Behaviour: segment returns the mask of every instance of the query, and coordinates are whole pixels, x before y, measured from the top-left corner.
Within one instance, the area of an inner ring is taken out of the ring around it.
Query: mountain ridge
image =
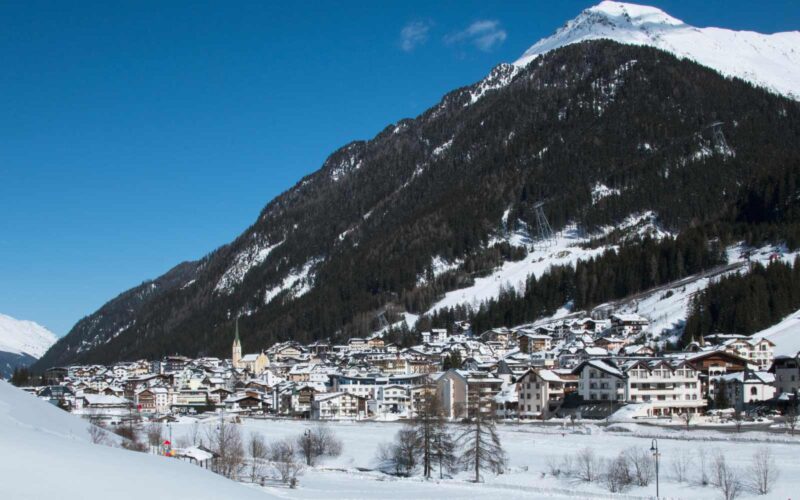
[[[7,315],[0,313],[0,378],[10,377],[16,368],[30,365],[43,356],[48,349],[57,341],[57,337],[46,328],[32,321],[19,320]]]
[[[740,78],[796,100],[800,99],[800,31],[794,31],[765,34],[749,31],[737,31],[714,27],[700,28],[689,25],[659,9],[647,6],[613,1],[605,1],[583,11],[553,34],[541,40],[532,46],[515,62],[515,66],[526,66],[542,54],[569,44],[590,40],[607,39],[621,43],[651,46],[694,61],[718,71],[725,76]]]
[[[422,313],[447,291],[467,286],[474,276],[526,251],[508,243],[489,244],[508,225],[534,225],[533,202],[548,197],[547,213],[556,228],[576,222],[589,228],[613,224],[635,213],[656,212],[662,225],[676,230],[725,217],[755,178],[797,163],[797,151],[785,146],[798,135],[798,103],[758,90],[657,49],[599,40],[570,44],[537,56],[538,62],[523,67],[501,63],[486,79],[446,94],[439,103],[417,117],[391,124],[369,141],[353,141],[331,154],[319,169],[264,206],[255,223],[236,239],[195,262],[185,263],[143,300],[120,300],[145,290],[138,286],[84,319],[37,364],[38,368],[76,361],[98,361],[172,353],[219,354],[228,350],[230,316],[242,317],[243,342],[256,346],[290,338],[304,341],[326,336],[345,338],[370,332],[382,313],[394,321],[404,313]],[[736,157],[719,150],[706,129],[711,121],[723,121]],[[437,277],[431,267],[437,262],[461,262],[458,268]],[[596,199],[596,186],[604,186],[602,199]],[[420,282],[420,275],[432,276],[432,282]]]

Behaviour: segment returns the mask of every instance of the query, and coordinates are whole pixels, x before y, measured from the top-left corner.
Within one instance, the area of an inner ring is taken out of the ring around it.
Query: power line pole
[[[554,242],[554,233],[545,214],[543,209],[544,201],[534,203],[533,207],[536,218],[538,236],[539,240],[545,248],[551,246]]]
[[[728,143],[722,130],[722,126],[725,122],[718,121],[711,124],[706,128],[711,128],[712,134],[712,138],[716,151],[722,154],[735,157],[735,152]]]

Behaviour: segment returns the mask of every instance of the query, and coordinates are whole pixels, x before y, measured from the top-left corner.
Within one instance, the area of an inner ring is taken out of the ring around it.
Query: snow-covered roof
[[[117,396],[112,395],[96,394],[85,394],[83,397],[87,403],[87,404],[95,406],[124,406],[128,404],[128,400]]]
[[[208,460],[214,458],[214,454],[210,452],[195,446],[193,446],[186,448],[180,448],[174,449],[175,455],[178,457],[184,457],[191,458],[197,461],[203,461]]]
[[[603,360],[595,359],[584,362],[584,364],[605,372],[610,374],[616,377],[624,378],[623,374],[618,368]]]

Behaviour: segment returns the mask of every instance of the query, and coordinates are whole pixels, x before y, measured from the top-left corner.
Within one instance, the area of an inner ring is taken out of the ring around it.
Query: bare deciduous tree
[[[742,431],[741,430],[744,419],[744,415],[741,410],[737,409],[736,409],[733,414],[732,418],[734,422],[737,433]]]
[[[653,458],[649,450],[642,448],[630,448],[624,452],[631,469],[631,473],[635,481],[638,486],[648,486],[652,480],[655,474]]]
[[[264,461],[268,455],[268,448],[263,438],[260,434],[254,432],[250,434],[247,441],[246,450],[249,461],[249,470],[251,481],[256,482],[258,477],[263,475]]]
[[[308,429],[303,433],[298,436],[296,440],[298,452],[304,459],[307,466],[311,466],[315,465],[320,457],[335,457],[340,455],[343,447],[342,442],[338,439],[330,428],[323,424],[320,424],[312,429]]]
[[[680,417],[681,421],[683,421],[685,425],[687,430],[690,428],[691,423],[695,420],[696,414],[688,411],[685,412],[681,414],[680,413]]]
[[[289,439],[285,439],[274,443],[269,448],[269,458],[278,472],[281,481],[293,488],[297,485],[297,477],[301,474],[304,469],[303,463],[297,460],[297,451],[293,442]]]
[[[91,424],[88,429],[90,439],[93,444],[108,444],[108,437],[106,431],[99,425]]]
[[[606,469],[603,475],[603,479],[609,491],[615,493],[622,492],[629,488],[634,481],[629,465],[627,457],[624,453],[620,453],[617,457],[606,462]]]
[[[711,484],[718,488],[723,496],[724,500],[735,500],[742,492],[742,483],[740,479],[739,474],[734,468],[728,465],[724,455],[718,451],[714,458],[711,480]]]
[[[692,457],[686,450],[679,450],[673,457],[671,463],[671,467],[674,478],[678,482],[686,482],[689,480],[689,476],[693,463]]]
[[[209,444],[209,448],[217,455],[213,463],[213,470],[218,473],[232,479],[237,477],[244,463],[244,450],[241,433],[237,425],[221,420],[214,429],[209,429],[206,436]]]
[[[592,482],[598,479],[600,466],[600,461],[595,454],[593,449],[586,447],[579,451],[575,460],[575,476],[579,479],[586,482]]]
[[[723,496],[724,500],[736,500],[742,492],[742,483],[738,476],[737,471],[727,466],[723,471],[721,477],[721,483],[719,488]]]
[[[199,422],[195,420],[190,427],[189,438],[192,446],[198,446],[202,445],[202,437],[200,431],[200,426]]]
[[[145,431],[146,436],[149,447],[150,445],[151,452],[156,449],[161,445],[163,438],[163,430],[161,424],[157,422],[151,422],[146,426]]]
[[[720,487],[723,481],[723,476],[728,467],[726,461],[725,456],[718,450],[716,450],[711,463],[711,467],[710,484],[715,487]]]
[[[706,486],[710,483],[708,468],[709,464],[708,463],[709,459],[705,448],[701,446],[697,454],[698,458],[697,483],[701,486]]]
[[[131,424],[129,425],[121,425],[116,427],[113,432],[123,438],[121,444],[123,448],[134,451],[142,452],[146,451],[147,447],[145,444],[140,441],[140,433],[138,428]]]
[[[784,423],[785,427],[789,429],[791,435],[794,435],[800,416],[796,399],[797,396],[795,394],[795,399],[791,400],[787,408],[784,413]]]
[[[754,454],[752,458],[748,481],[750,489],[755,493],[761,495],[769,494],[778,478],[779,473],[772,453],[770,449],[766,447],[760,447]]]
[[[394,442],[380,445],[376,457],[378,467],[385,472],[394,474],[400,476],[410,476],[416,469],[419,464],[417,460],[419,447],[414,430],[410,426],[404,428],[397,432]]]

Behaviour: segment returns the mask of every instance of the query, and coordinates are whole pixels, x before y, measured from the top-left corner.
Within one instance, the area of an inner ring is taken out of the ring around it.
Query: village
[[[636,314],[611,314],[606,318],[578,317],[518,328],[499,328],[473,333],[468,323],[457,323],[450,329],[434,329],[421,333],[421,344],[402,349],[383,340],[381,333],[335,346],[321,340],[305,346],[293,341],[278,343],[256,353],[243,354],[238,322],[233,326],[231,359],[167,356],[160,360],[123,362],[108,366],[87,365],[50,368],[43,377],[47,385],[25,388],[43,399],[97,423],[115,425],[132,420],[168,421],[182,415],[198,415],[209,412],[243,416],[322,420],[413,420],[426,396],[434,393],[447,420],[456,421],[472,418],[477,410],[500,421],[540,421],[554,419],[613,419],[616,414],[651,423],[731,423],[764,422],[766,416],[794,424],[797,411],[795,396],[800,385],[800,358],[773,355],[773,342],[734,334],[716,334],[697,341],[681,352],[656,352],[648,334],[648,320]]]

